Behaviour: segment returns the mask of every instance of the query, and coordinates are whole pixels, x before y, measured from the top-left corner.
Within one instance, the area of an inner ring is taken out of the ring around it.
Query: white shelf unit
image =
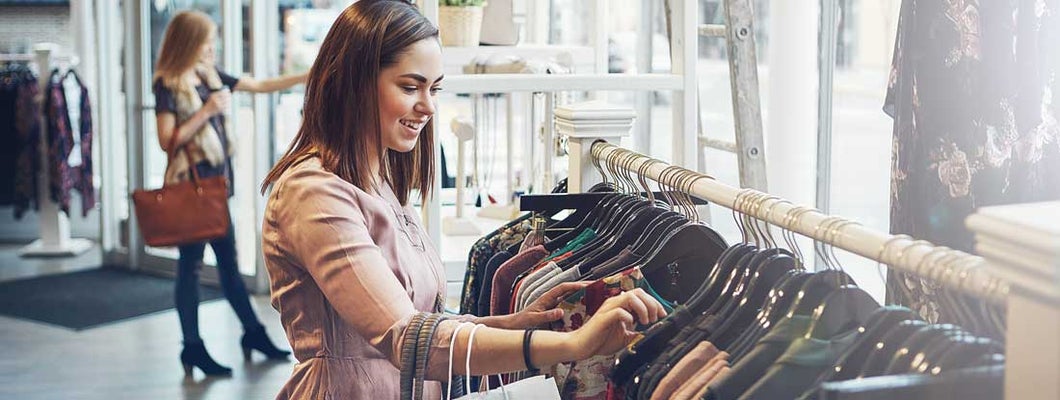
[[[526,44],[528,45],[504,46],[443,47],[443,69],[447,75],[460,73],[463,67],[477,57],[498,54],[519,56],[525,59],[551,59],[556,58],[560,59],[569,58],[574,72],[592,72],[596,61],[592,57],[594,48],[590,46],[549,45]]]
[[[672,114],[672,164],[694,169],[697,164],[697,105],[696,101],[697,83],[696,68],[698,45],[698,0],[675,0],[673,5],[672,36],[670,45],[671,69],[670,74],[608,74],[607,21],[609,17],[607,0],[589,0],[593,11],[592,32],[589,36],[592,42],[591,51],[576,53],[575,66],[579,64],[580,57],[592,54],[592,73],[578,73],[567,75],[526,75],[504,74],[474,75],[446,75],[445,91],[452,93],[484,93],[588,91],[596,98],[602,98],[601,93],[608,91],[669,91],[673,93]],[[525,54],[557,48],[552,46],[527,45],[506,47],[485,46],[464,48],[446,48],[442,52],[457,52],[453,56],[444,56],[448,65],[484,52],[512,51],[516,54]],[[437,244],[441,238],[441,209],[440,196],[435,195],[422,211],[428,233]],[[418,3],[424,15],[433,22],[438,22],[438,3],[430,0],[419,0]],[[647,41],[638,41],[638,54],[646,54]],[[634,136],[647,137],[652,133],[657,136],[659,132],[650,133],[642,129],[634,132]],[[638,118],[647,118],[645,107],[638,107]],[[435,180],[434,193],[441,193],[440,180]],[[642,12],[649,10],[651,2],[643,1]],[[534,21],[528,21],[527,26],[534,25]],[[546,132],[546,138],[554,135]],[[436,147],[435,154],[441,153]]]

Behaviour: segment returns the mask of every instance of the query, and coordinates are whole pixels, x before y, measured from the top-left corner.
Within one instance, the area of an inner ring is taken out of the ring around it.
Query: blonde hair
[[[182,75],[197,65],[202,47],[207,41],[212,39],[217,27],[207,14],[193,10],[179,12],[169,23],[164,34],[155,68],[153,83],[161,80],[164,86],[171,88],[179,88],[182,84]]]

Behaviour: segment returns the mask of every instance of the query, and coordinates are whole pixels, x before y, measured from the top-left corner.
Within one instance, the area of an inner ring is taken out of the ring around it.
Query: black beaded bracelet
[[[523,356],[525,365],[527,369],[532,375],[536,375],[539,373],[539,369],[534,366],[531,361],[530,356],[530,348],[531,340],[533,333],[536,329],[532,328],[524,330],[523,343]]]

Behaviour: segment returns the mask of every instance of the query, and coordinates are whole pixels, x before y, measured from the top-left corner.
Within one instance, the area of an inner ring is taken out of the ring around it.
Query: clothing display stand
[[[456,117],[451,121],[450,128],[457,140],[457,166],[455,188],[456,193],[455,208],[455,216],[443,217],[442,224],[442,232],[447,235],[458,236],[478,235],[482,232],[473,222],[465,217],[464,212],[466,200],[466,185],[467,179],[466,166],[467,162],[465,152],[467,142],[472,140],[475,136],[475,126],[471,120],[465,117]]]
[[[870,229],[856,222],[833,216],[751,189],[739,189],[720,182],[708,176],[685,170],[685,178],[679,190],[707,200],[712,203],[748,214],[737,198],[761,198],[754,208],[770,212],[757,212],[752,217],[831,246],[874,260],[916,278],[929,280],[946,289],[1007,307],[1005,391],[1007,399],[1060,399],[1060,385],[1055,378],[1060,375],[1060,301],[1060,232],[1057,217],[1060,213],[1060,203],[1054,203],[1020,215],[1007,210],[985,208],[982,212],[1003,221],[1021,221],[1011,226],[1022,226],[1016,234],[1008,235],[1002,230],[990,228],[991,243],[1005,242],[1011,244],[1010,249],[1024,255],[1033,250],[1051,263],[1040,266],[1048,275],[1038,275],[1037,280],[1049,279],[1048,291],[1042,292],[1010,277],[1027,276],[1028,269],[979,257],[902,235],[892,235]],[[591,147],[571,154],[571,191],[587,190],[599,172],[585,166],[597,163],[610,170],[627,171],[658,182],[670,165],[641,155],[624,156],[616,163],[614,153],[628,151],[590,135],[579,135],[578,142]],[[943,265],[935,261],[939,254],[946,254],[947,259],[956,260]],[[798,218],[789,218],[794,212],[813,210],[800,212]],[[1027,227],[1040,227],[1037,231]]]
[[[1060,399],[1060,333],[1060,201],[985,207],[966,218],[966,226],[975,233],[975,250],[989,261],[991,270],[1011,282],[1012,289],[1009,295],[1007,318],[1005,399]]]
[[[37,173],[38,178],[37,193],[40,237],[20,250],[19,255],[25,257],[50,257],[73,256],[83,253],[93,246],[89,240],[77,238],[71,238],[69,219],[52,199],[48,192],[49,166],[46,161],[48,157],[47,126],[42,120],[40,128],[40,163]],[[41,87],[42,103],[49,83],[47,75],[54,60],[58,58],[53,55],[59,46],[48,43],[34,45],[34,60],[38,66],[39,76],[38,80]],[[76,59],[72,57],[68,60],[71,65],[76,64]],[[42,113],[46,111],[41,107]]]

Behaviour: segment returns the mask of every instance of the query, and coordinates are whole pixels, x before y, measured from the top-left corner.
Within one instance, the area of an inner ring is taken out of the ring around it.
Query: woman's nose
[[[428,116],[432,116],[436,111],[436,105],[433,97],[429,96],[424,96],[418,103],[417,101],[416,111],[420,113]]]

